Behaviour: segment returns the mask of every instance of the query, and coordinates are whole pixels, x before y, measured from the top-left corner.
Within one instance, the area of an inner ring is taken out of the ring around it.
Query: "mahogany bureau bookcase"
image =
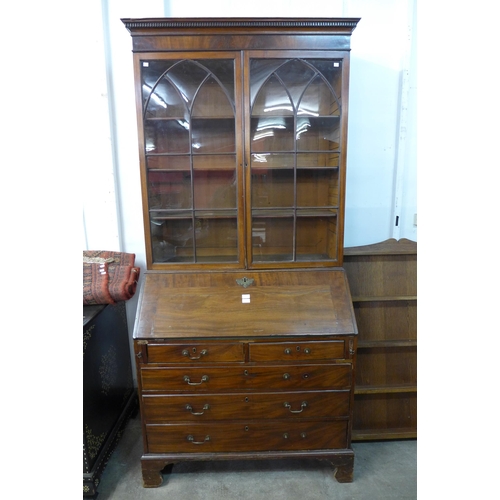
[[[359,19],[185,19],[122,19],[132,36],[147,265],[134,328],[134,347],[142,424],[144,452],[141,459],[144,487],[160,486],[165,465],[187,460],[311,458],[331,461],[338,482],[352,482],[354,458],[351,442],[357,337],[357,327],[343,260],[350,37]]]

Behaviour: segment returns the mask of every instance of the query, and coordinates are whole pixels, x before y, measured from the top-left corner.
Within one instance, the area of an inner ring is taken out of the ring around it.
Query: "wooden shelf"
[[[294,213],[299,217],[337,217],[338,212],[338,207],[304,208],[295,208],[297,207],[283,208],[279,207],[275,208],[262,208],[252,207],[252,215],[256,218],[294,217]]]
[[[221,120],[234,120],[236,116],[227,115],[225,116],[191,116],[191,121],[198,120],[208,120],[212,121]],[[146,122],[155,121],[187,121],[184,116],[169,116],[167,117],[146,117],[145,120]]]
[[[380,302],[385,301],[383,302],[392,301],[413,301],[417,300],[417,295],[402,295],[400,296],[376,296],[368,297],[364,296],[356,297],[352,297],[353,303],[364,302]]]
[[[159,221],[177,219],[190,219],[194,218],[201,219],[230,218],[232,219],[237,217],[236,209],[222,209],[218,210],[212,209],[181,209],[177,210],[173,209],[150,209],[151,217],[151,221]]]
[[[353,430],[352,435],[352,441],[376,440],[399,439],[417,439],[417,431],[412,428],[395,428],[393,429],[377,429],[357,430]]]
[[[399,385],[397,386],[357,386],[355,389],[355,394],[380,394],[413,393],[417,393],[417,386],[413,385]]]
[[[364,341],[360,340],[358,343],[358,349],[386,348],[397,347],[417,347],[417,340],[384,340]]]

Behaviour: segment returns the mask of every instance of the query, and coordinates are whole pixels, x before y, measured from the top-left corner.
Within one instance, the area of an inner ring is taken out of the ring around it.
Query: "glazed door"
[[[348,58],[347,53],[277,53],[280,57],[269,57],[269,53],[250,52],[244,61],[247,78],[245,91],[247,188],[247,241],[249,266],[254,268],[275,267],[294,267],[339,266],[342,258],[343,221],[343,192],[345,184],[345,159],[342,155],[346,145]]]
[[[244,267],[242,146],[241,121],[241,72],[240,53],[174,53],[168,54],[148,53],[136,54],[136,70],[140,75],[141,87],[137,89],[140,114],[138,122],[142,124],[141,167],[148,268],[159,269],[173,265],[179,267],[196,265],[234,267]]]

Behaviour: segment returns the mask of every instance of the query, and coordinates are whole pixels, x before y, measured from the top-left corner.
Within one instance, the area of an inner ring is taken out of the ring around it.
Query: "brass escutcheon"
[[[254,279],[245,277],[238,279],[236,279],[237,284],[246,288],[253,284],[254,283]]]

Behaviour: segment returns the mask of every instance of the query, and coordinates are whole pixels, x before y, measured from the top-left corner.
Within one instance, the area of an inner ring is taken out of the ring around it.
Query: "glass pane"
[[[316,68],[323,76],[332,88],[340,103],[342,95],[341,93],[342,73],[342,60],[324,59],[307,59],[307,62]]]
[[[235,216],[231,217],[224,216],[219,218],[205,217],[198,217],[196,220],[195,231],[196,245],[196,261],[200,263],[233,262],[238,262],[238,256],[237,225],[237,220]]]
[[[192,208],[191,195],[191,176],[189,171],[185,172],[179,171],[168,172],[148,171],[148,185],[149,209],[169,209]]]
[[[234,118],[234,113],[233,108],[227,96],[217,81],[213,77],[209,77],[202,85],[195,99],[192,111],[192,117],[227,117]]]
[[[308,87],[300,101],[298,112],[298,116],[340,116],[340,111],[339,104],[332,91],[327,85],[321,76],[318,75]]]
[[[297,128],[296,132],[297,140],[297,149],[304,151],[317,151],[338,150],[340,146],[340,122],[339,118],[335,117],[311,118],[313,117],[305,118],[297,118]]]
[[[299,169],[297,172],[297,207],[323,207],[325,206],[338,207],[339,200],[338,169],[311,169],[305,170]]]
[[[236,167],[236,156],[231,154],[223,155],[193,155],[193,166],[195,170],[234,170]]]
[[[178,90],[183,100],[191,107],[195,95],[199,87],[203,81],[209,74],[207,70],[197,64],[193,61],[183,60],[173,66],[167,73],[169,79]]]
[[[296,237],[296,261],[302,261],[335,260],[337,257],[337,239],[336,216],[331,216],[305,217],[297,216]]]
[[[162,60],[153,60],[149,61],[141,61],[141,75],[143,99],[143,105],[145,105],[147,100],[148,100],[152,89],[156,86],[158,81],[164,74],[176,61]]]
[[[294,110],[290,97],[282,83],[275,77],[271,77],[261,89],[256,98],[252,111],[252,116],[293,116]]]
[[[235,123],[235,119],[203,119],[200,118],[192,120],[192,147],[193,153],[234,153],[236,150]]]
[[[256,153],[251,155],[251,168],[254,169],[287,168],[293,168],[295,160],[295,154],[289,154],[267,153],[260,154]]]
[[[151,218],[151,232],[153,255],[154,262],[194,262],[192,218],[187,219]]]
[[[338,168],[340,164],[340,155],[337,153],[321,152],[323,153],[297,153],[297,168],[317,168],[321,167]]]
[[[190,156],[185,156],[146,156],[148,170],[149,169],[178,170],[185,171],[190,171]]]
[[[183,120],[164,120],[156,121],[148,120],[145,124],[145,141],[146,153],[189,153],[189,124]]]
[[[252,249],[254,262],[280,262],[293,260],[293,217],[273,217],[271,218],[254,216],[252,220]]]
[[[286,61],[282,59],[251,59],[250,62],[250,103],[253,105],[256,96],[262,86],[275,70],[285,63]]]
[[[288,62],[280,67],[276,72],[276,73],[283,82],[292,99],[294,106],[297,107],[300,98],[308,83],[315,76],[315,71],[303,61],[296,59]]]
[[[252,179],[251,200],[252,208],[264,208],[293,207],[294,203],[294,173],[293,169],[272,169],[266,170],[260,169],[252,170]]]
[[[225,90],[231,103],[235,103],[234,94],[234,61],[231,59],[205,59],[201,60],[197,60],[197,62],[205,67],[209,73],[213,74],[215,78],[222,86]]]
[[[149,95],[149,100],[147,100],[145,118],[165,118],[169,117],[174,118],[188,118],[188,110],[185,102],[181,98],[179,93],[166,78],[162,78],[155,87],[151,87],[143,83],[143,93]]]
[[[251,146],[252,152],[292,151],[294,150],[294,119],[291,117],[280,117],[251,118]]]
[[[197,209],[209,209],[232,208],[236,208],[237,204],[236,197],[236,170],[217,170],[213,171],[203,170],[194,170],[194,207]]]

